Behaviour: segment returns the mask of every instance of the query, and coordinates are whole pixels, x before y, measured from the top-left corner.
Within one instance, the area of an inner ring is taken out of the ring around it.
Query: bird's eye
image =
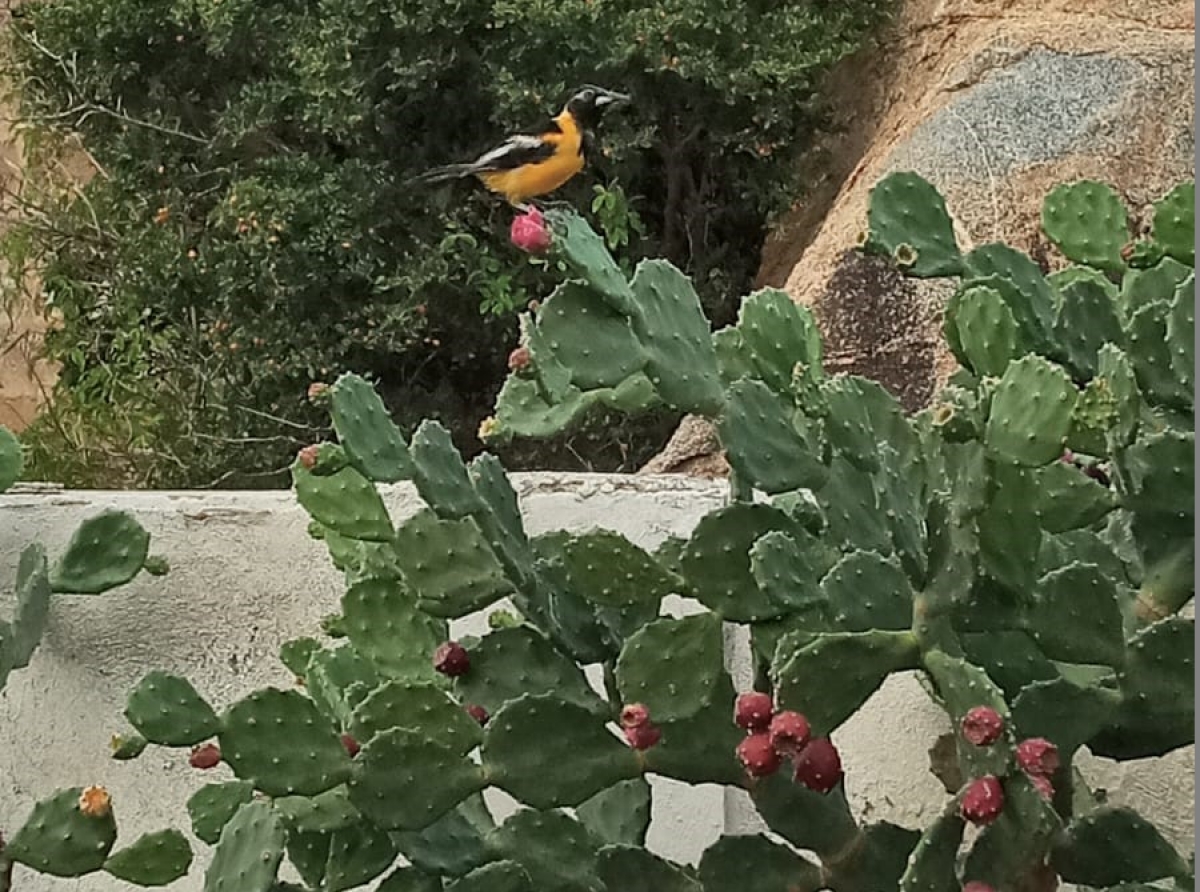
[[[594,91],[590,89],[582,91],[581,98],[584,102],[589,103],[594,102],[596,95]]]

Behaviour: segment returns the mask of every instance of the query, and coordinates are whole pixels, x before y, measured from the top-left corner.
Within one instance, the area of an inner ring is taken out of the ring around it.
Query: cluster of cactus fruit
[[[369,383],[352,374],[310,392],[329,407],[337,440],[303,449],[293,468],[294,491],[347,588],[322,637],[287,641],[279,655],[299,684],[262,689],[216,712],[186,678],[152,672],[130,694],[118,757],[134,757],[148,744],[185,748],[196,770],[230,770],[235,778],[203,785],[187,804],[195,836],[214,847],[205,892],[335,892],[377,882],[374,892],[660,892],[987,892],[1052,890],[1061,882],[1129,892],[1161,879],[1192,890],[1194,869],[1146,819],[1090,788],[1074,762],[1081,748],[1119,760],[1161,755],[1193,742],[1193,621],[1178,614],[1192,596],[1192,186],[1180,187],[1158,204],[1150,237],[1131,242],[1124,209],[1107,188],[1088,182],[1059,187],[1046,199],[1045,232],[1073,264],[1051,275],[1005,244],[960,251],[941,196],[921,178],[901,172],[874,188],[863,249],[914,275],[952,280],[944,331],[962,367],[927,410],[909,415],[875,382],[825,372],[814,318],[776,289],[748,295],[736,324],[712,333],[690,282],[668,262],[644,261],[627,280],[592,229],[573,212],[547,211],[545,249],[571,274],[523,323],[487,438],[551,436],[599,406],[635,413],[661,404],[713,419],[733,472],[730,502],[702,519],[690,535],[645,548],[610,530],[528,535],[509,479],[490,453],[465,463],[442,426],[428,421],[406,438]],[[832,734],[894,673],[916,673],[953,722],[935,772],[948,789],[945,808],[926,829],[856,819]],[[721,836],[694,865],[674,863],[646,849],[655,777],[744,789],[769,832]],[[10,846],[15,860],[64,876],[102,864],[111,838],[81,831],[80,791],[41,804]],[[378,485],[410,480],[423,506],[401,520],[390,515]],[[724,661],[727,636],[748,638],[754,676],[736,685]],[[489,610],[487,634],[452,636],[448,622]],[[278,878],[285,856],[303,885]],[[517,800],[503,815],[489,788]]]

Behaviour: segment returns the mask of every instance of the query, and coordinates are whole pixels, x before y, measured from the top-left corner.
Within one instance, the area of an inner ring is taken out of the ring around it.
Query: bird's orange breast
[[[504,196],[512,204],[522,203],[530,198],[554,192],[584,168],[584,160],[581,150],[582,135],[572,116],[565,112],[555,118],[561,132],[548,134],[543,138],[555,144],[556,151],[549,159],[509,170],[487,172],[480,174],[480,178],[489,189]]]

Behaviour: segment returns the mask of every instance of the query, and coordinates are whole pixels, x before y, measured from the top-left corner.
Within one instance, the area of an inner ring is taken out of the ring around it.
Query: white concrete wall
[[[170,826],[189,829],[183,803],[196,787],[224,776],[225,768],[203,773],[187,768],[185,751],[151,748],[135,762],[121,763],[109,759],[108,738],[125,725],[121,713],[127,691],[152,667],[187,675],[218,708],[264,684],[290,684],[290,677],[275,657],[280,642],[314,632],[320,617],[336,609],[342,589],[321,545],[306,536],[307,517],[288,493],[54,492],[0,495],[0,593],[0,615],[8,614],[7,586],[22,546],[39,539],[55,554],[82,518],[107,505],[132,510],[153,535],[153,551],[169,557],[173,572],[163,579],[141,577],[128,587],[97,597],[56,597],[47,634],[30,669],[13,675],[0,698],[0,830],[18,827],[36,800],[61,787],[101,782],[112,791],[123,843],[146,830]],[[927,769],[927,750],[946,722],[912,678],[895,677],[835,737],[846,761],[848,790],[859,814],[912,826],[927,824],[945,797]],[[612,528],[651,548],[669,534],[686,535],[697,521],[724,501],[724,485],[673,477],[640,478],[596,475],[528,474],[515,476],[529,530]],[[1119,765],[1088,759],[1084,769],[1094,783],[1107,787],[1113,800],[1144,809],[1186,853],[1192,851],[1193,750],[1189,748],[1162,759]],[[758,826],[744,797],[718,789],[659,782],[650,844],[668,857],[691,861],[725,828],[734,832]],[[100,874],[77,880],[54,880],[31,875],[18,866],[14,892],[104,891],[125,888]],[[394,487],[387,495],[395,519],[408,515],[418,504],[409,487]],[[208,848],[197,844],[199,857],[189,878],[170,887],[179,892],[198,890]],[[747,683],[735,646],[731,657],[739,685]]]

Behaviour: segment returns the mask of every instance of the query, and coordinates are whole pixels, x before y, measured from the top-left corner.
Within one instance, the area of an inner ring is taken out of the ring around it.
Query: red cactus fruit
[[[433,662],[435,670],[447,676],[454,677],[462,676],[470,670],[470,658],[468,653],[462,645],[455,641],[447,641],[436,649],[433,658]]]
[[[1003,787],[999,779],[992,775],[986,775],[971,782],[964,793],[961,803],[961,814],[967,820],[978,825],[986,825],[992,823],[1000,814],[1003,809],[1005,798]]]
[[[624,736],[631,747],[636,750],[646,750],[654,746],[661,740],[662,734],[661,730],[650,721],[643,724],[624,728]]]
[[[827,738],[817,738],[810,741],[793,761],[795,770],[794,780],[819,793],[827,793],[835,788],[842,779],[844,774],[839,754],[833,743]]]
[[[484,707],[477,704],[471,704],[465,707],[467,714],[482,726],[486,725],[490,719],[490,714]]]
[[[968,711],[961,721],[961,731],[964,738],[970,743],[976,746],[986,746],[992,744],[1001,737],[1004,729],[1004,721],[1001,715],[993,708],[986,706],[977,706]]]
[[[736,754],[748,773],[754,777],[762,777],[770,775],[777,771],[782,763],[782,757],[772,744],[769,733],[764,732],[757,732],[750,735],[740,742],[736,749]]]
[[[192,748],[189,758],[190,766],[204,771],[215,767],[222,761],[222,755],[219,746],[213,743],[205,743]]]
[[[510,239],[513,245],[523,251],[534,254],[544,254],[549,248],[551,244],[551,233],[545,222],[543,215],[537,208],[532,207],[526,213],[515,217],[511,225],[510,234]]]
[[[297,457],[301,465],[307,470],[313,470],[317,462],[319,455],[319,446],[314,444],[306,446],[299,450]]]
[[[771,696],[762,692],[752,691],[739,695],[735,701],[734,720],[737,726],[748,731],[762,731],[767,730],[774,712],[774,705]]]
[[[644,704],[638,703],[625,705],[621,710],[619,722],[622,728],[628,729],[644,727],[650,723],[650,714],[648,709]]]
[[[320,402],[330,390],[329,384],[322,382],[312,382],[309,386],[307,392],[307,396],[309,400],[315,403]]]
[[[511,351],[508,358],[508,367],[510,371],[519,372],[528,368],[532,362],[532,356],[528,347],[520,346]]]
[[[354,737],[348,733],[344,733],[340,735],[341,743],[350,757],[354,758],[360,750],[360,745]]]
[[[806,718],[799,713],[792,711],[784,711],[776,714],[770,721],[768,731],[773,747],[784,756],[794,757],[802,751],[810,740],[811,728]]]
[[[1054,793],[1054,788],[1049,778],[1045,776],[1034,774],[1028,774],[1027,776],[1034,787],[1046,801],[1052,801]]]
[[[1056,746],[1051,742],[1043,738],[1029,738],[1020,742],[1017,747],[1017,760],[1023,771],[1032,776],[1051,777],[1060,767],[1060,757]]]

